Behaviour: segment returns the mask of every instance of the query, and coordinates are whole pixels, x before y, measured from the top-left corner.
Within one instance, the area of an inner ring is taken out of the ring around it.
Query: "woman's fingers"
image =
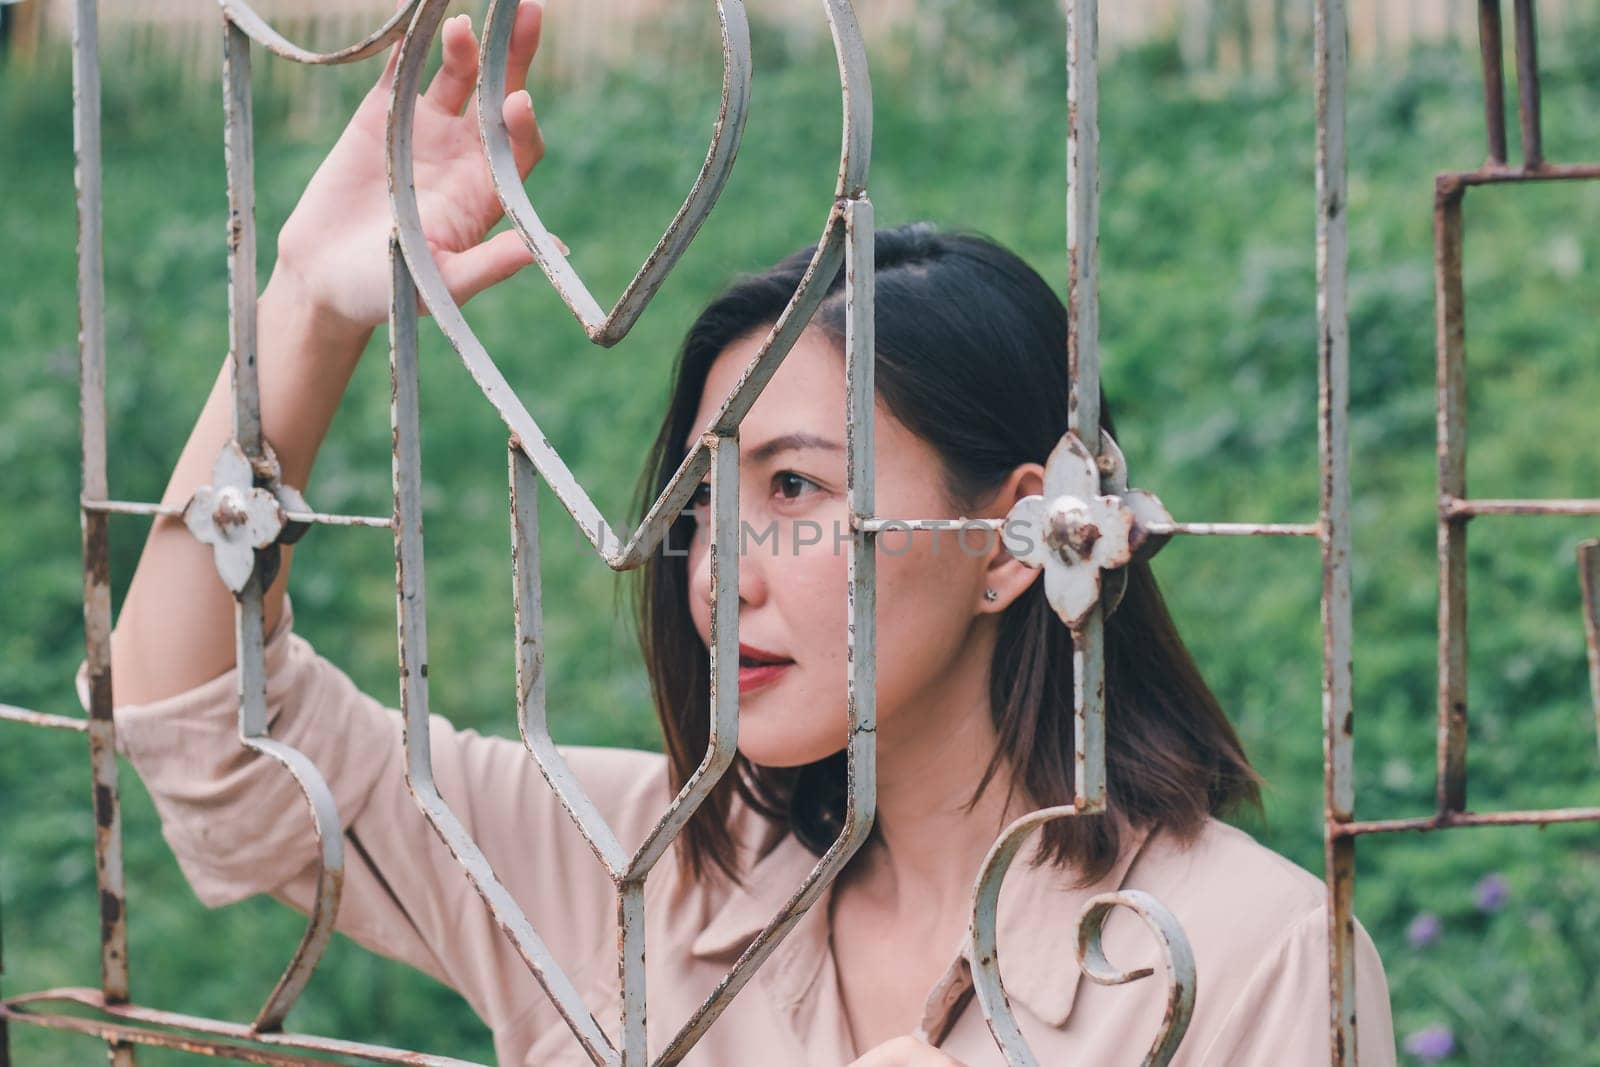
[[[514,21],[508,53],[507,68],[507,94],[512,94],[524,88],[528,70],[539,45],[542,29],[543,5],[537,0],[521,0]]]
[[[534,260],[516,230],[505,230],[464,251],[444,258],[440,265],[440,272],[453,298],[458,305],[463,305],[479,292],[509,277]]]
[[[469,14],[460,14],[444,21],[441,31],[443,56],[441,66],[423,94],[424,98],[450,115],[459,115],[473,92],[478,71],[478,49]]]
[[[545,144],[535,116],[530,95],[525,89],[509,95],[503,105],[503,114],[519,175],[525,179],[544,154]]]

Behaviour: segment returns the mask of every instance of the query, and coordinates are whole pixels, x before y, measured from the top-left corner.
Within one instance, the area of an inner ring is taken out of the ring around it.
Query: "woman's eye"
[[[807,478],[792,471],[781,471],[773,476],[772,483],[773,491],[780,499],[793,501],[821,488],[818,484]],[[691,509],[709,508],[711,501],[711,487],[709,481],[703,481],[696,488],[690,499]]]
[[[774,490],[784,499],[789,500],[797,499],[809,490],[821,488],[816,483],[792,471],[782,471],[775,475],[773,481]]]

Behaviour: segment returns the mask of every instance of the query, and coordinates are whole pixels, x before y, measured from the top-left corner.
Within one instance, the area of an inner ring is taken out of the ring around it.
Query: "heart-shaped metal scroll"
[[[496,191],[505,211],[548,279],[595,343],[609,347],[624,338],[695,237],[719,197],[731,173],[746,124],[751,76],[751,56],[748,22],[742,0],[716,0],[724,62],[721,103],[707,155],[686,199],[611,311],[605,312],[549,233],[531,203],[516,164],[501,103],[506,94],[506,73],[511,31],[520,3],[532,0],[491,0],[480,48],[478,107],[480,127]]]
[[[388,131],[390,195],[401,249],[421,298],[471,374],[548,485],[608,566],[620,571],[638,566],[660,541],[708,469],[709,455],[702,441],[693,447],[631,537],[624,541],[608,523],[518,397],[472,330],[446,286],[423,230],[414,184],[412,134],[416,103],[427,50],[443,18],[447,0],[423,0],[402,44],[391,99]],[[723,436],[731,435],[821,303],[844,258],[845,211],[863,189],[869,158],[871,101],[864,48],[848,0],[826,0],[839,58],[845,110],[843,146],[836,198],[817,251],[789,305],[705,432]]]
[[[718,486],[735,479],[737,426],[825,298],[833,278],[845,267],[854,383],[871,364],[872,219],[870,205],[862,198],[870,141],[870,91],[859,30],[847,0],[826,0],[844,87],[845,125],[839,182],[821,240],[793,296],[750,364],[627,543],[620,542],[471,331],[444,283],[423,232],[413,181],[411,132],[424,60],[447,0],[424,0],[402,46],[389,110],[390,193],[396,222],[391,323],[394,401],[397,565],[401,622],[402,698],[407,724],[407,776],[415,798],[595,1064],[633,1064],[644,1056],[641,987],[643,968],[642,879],[730,764],[736,745],[736,689],[715,683],[711,749],[640,850],[627,857],[549,738],[543,710],[542,655],[537,630],[535,475],[543,478],[609,566],[619,570],[637,566],[662,538],[710,467],[719,520],[717,664],[737,664],[735,510]],[[550,784],[618,885],[625,1027],[620,1049],[612,1043],[433,784],[427,746],[426,624],[421,605],[423,597],[416,363],[416,302],[419,295],[511,432],[518,603],[520,719],[526,742]],[[679,1063],[865,839],[875,813],[875,718],[873,704],[872,555],[852,552],[851,610],[857,641],[850,693],[847,756],[852,786],[842,834],[655,1062]]]
[[[378,52],[401,36],[420,0],[410,0],[399,8],[377,29],[361,40],[333,52],[315,52],[288,40],[263,19],[255,10],[241,0],[218,0],[225,18],[254,40],[281,57],[299,63],[311,65],[341,64],[361,60]]]
[[[1119,985],[1153,975],[1150,967],[1120,972],[1106,960],[1101,938],[1105,921],[1116,906],[1128,906],[1144,920],[1162,947],[1169,990],[1167,1010],[1153,1046],[1142,1062],[1143,1067],[1165,1067],[1173,1057],[1190,1023],[1196,990],[1196,975],[1192,950],[1176,918],[1150,894],[1132,889],[1091,897],[1079,917],[1076,954],[1084,976],[1101,985]],[[1028,836],[1047,822],[1085,814],[1071,804],[1041,809],[1021,817],[1005,829],[988,852],[974,888],[971,927],[971,958],[976,996],[992,1034],[1011,1067],[1038,1067],[1038,1062],[1021,1031],[1005,991],[1001,975],[997,938],[998,901],[1003,880]]]

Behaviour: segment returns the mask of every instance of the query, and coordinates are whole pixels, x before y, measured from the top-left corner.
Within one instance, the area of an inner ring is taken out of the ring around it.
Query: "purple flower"
[[[1455,1039],[1449,1028],[1441,1023],[1415,1032],[1406,1037],[1403,1044],[1405,1052],[1425,1063],[1437,1063],[1452,1055],[1455,1050]]]
[[[1478,882],[1474,890],[1475,903],[1479,910],[1486,913],[1496,912],[1504,906],[1510,896],[1510,886],[1502,874],[1493,873],[1486,876]]]
[[[1431,912],[1418,913],[1408,926],[1406,935],[1409,945],[1414,949],[1422,949],[1436,941],[1442,933],[1443,927],[1440,917]]]

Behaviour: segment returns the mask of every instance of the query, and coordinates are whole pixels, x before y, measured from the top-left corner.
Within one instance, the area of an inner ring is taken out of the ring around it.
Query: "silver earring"
[[[992,603],[998,600],[999,593],[994,588],[986,588],[983,595],[985,600]]]

